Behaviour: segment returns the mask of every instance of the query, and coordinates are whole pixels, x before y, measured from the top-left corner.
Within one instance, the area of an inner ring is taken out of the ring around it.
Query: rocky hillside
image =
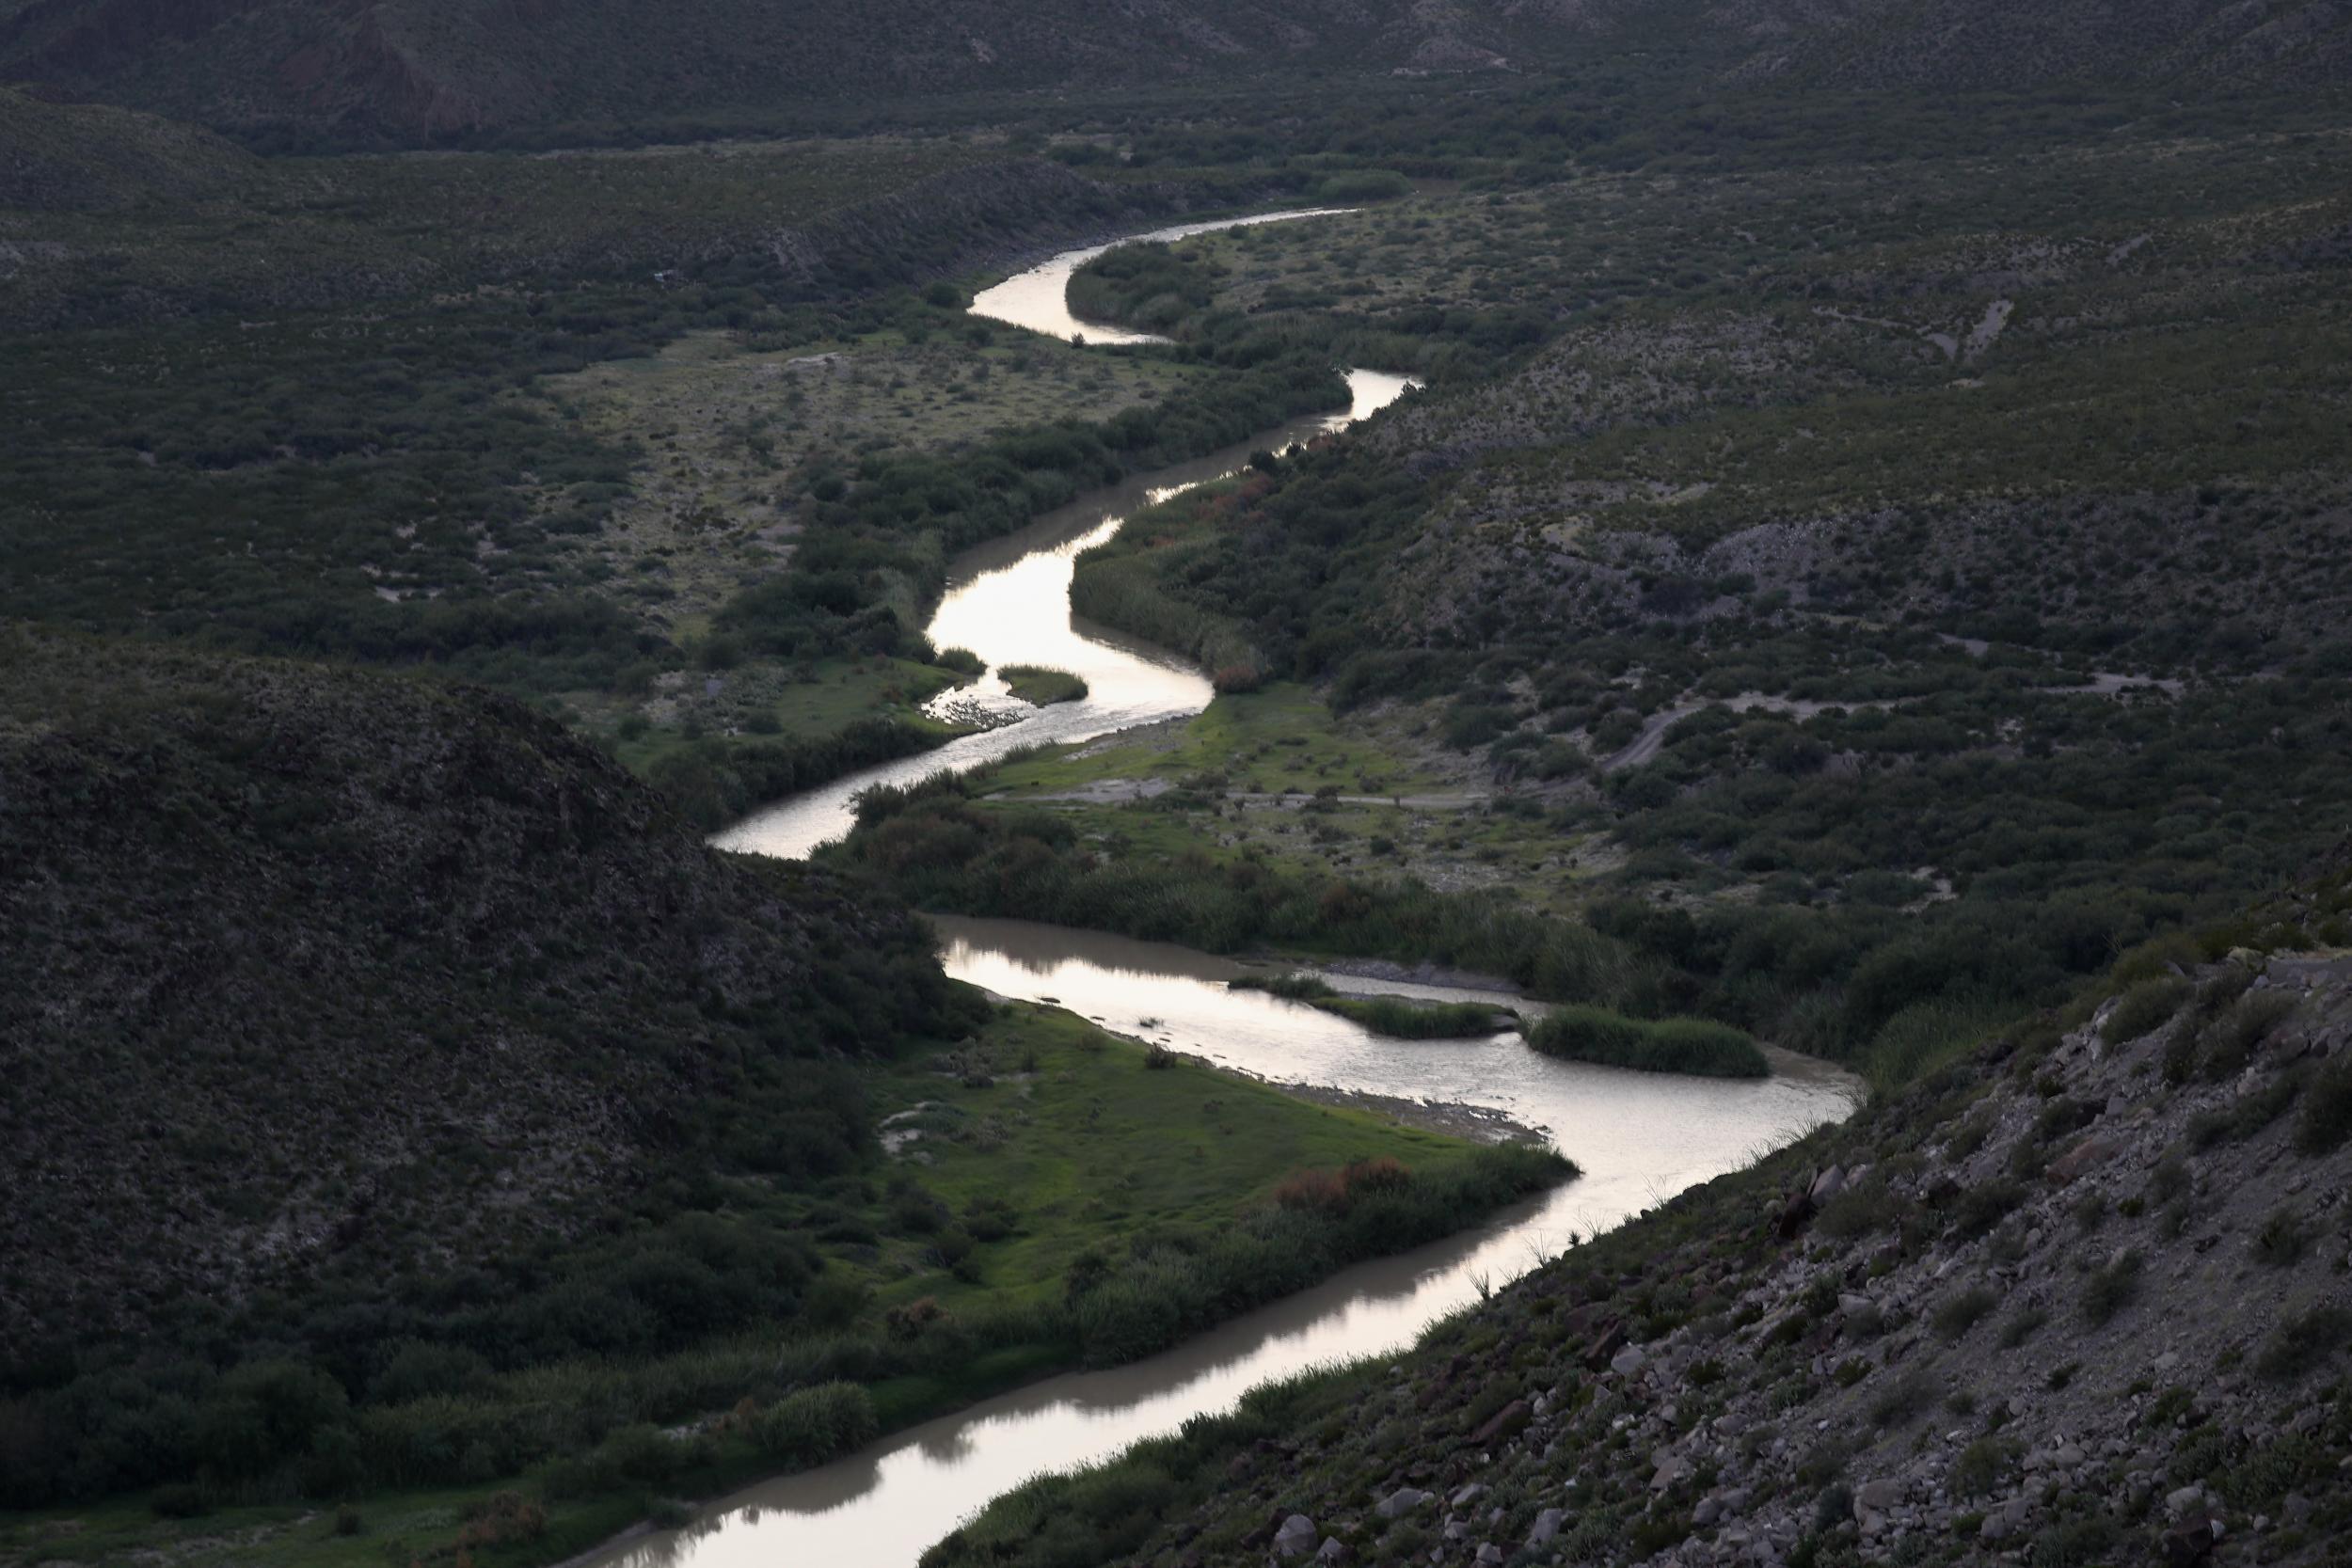
[[[664,1170],[730,1166],[802,1176],[844,1163],[868,1137],[859,1099],[824,1062],[943,1022],[950,1005],[923,939],[900,914],[864,908],[804,869],[719,857],[607,757],[517,705],[415,682],[0,630],[0,1121],[8,1202],[0,1208],[0,1339],[30,1361],[52,1337],[88,1348],[103,1332],[236,1307],[264,1287],[296,1295],[312,1281],[385,1282],[503,1262],[597,1224]]]
[[[1100,1561],[1191,1564],[1298,1560],[1376,1563],[2338,1562],[2352,1524],[2352,954],[2313,942],[2342,932],[2342,875],[2285,924],[2141,949],[2097,998],[2022,1026],[1750,1172],[1720,1180],[1558,1259],[1434,1333],[1414,1354],[1262,1393],[1238,1416],[1141,1450],[1104,1475],[1038,1482],[941,1546],[927,1562],[1039,1562],[1089,1536]]]
[[[2012,88],[2031,82],[2087,80],[2226,89],[2343,80],[2352,50],[2339,8],[2325,0],[2262,7],[2139,0],[2106,7],[1762,0],[1556,0],[1436,5],[1406,0],[1158,0],[1115,8],[978,0],[898,0],[866,7],[692,0],[653,7],[637,0],[12,0],[0,7],[0,76],[223,126],[411,142],[524,127],[755,118],[818,103],[1190,81],[1217,86],[1259,74],[1519,72],[1602,64],[1706,92],[1724,84],[1788,79],[1811,85]]]

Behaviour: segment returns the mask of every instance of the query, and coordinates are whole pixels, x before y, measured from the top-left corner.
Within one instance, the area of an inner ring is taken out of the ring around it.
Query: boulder
[[[1305,1556],[1315,1549],[1318,1532],[1312,1521],[1307,1515],[1293,1513],[1284,1520],[1275,1534],[1273,1546],[1277,1555],[1286,1559]]]
[[[1627,1345],[1611,1358],[1609,1365],[1612,1370],[1622,1376],[1629,1376],[1637,1372],[1646,1364],[1647,1356],[1639,1346]]]
[[[1317,1563],[1328,1565],[1339,1565],[1346,1562],[1349,1555],[1346,1545],[1335,1537],[1330,1537],[1324,1540],[1316,1555]]]
[[[1857,1519],[1866,1513],[1883,1513],[1899,1505],[1905,1497],[1905,1486],[1899,1481],[1887,1477],[1864,1483],[1854,1494],[1853,1506]]]
[[[2191,1568],[2210,1556],[2218,1537],[2218,1525],[2206,1516],[2201,1507],[2193,1514],[2167,1529],[2160,1542],[2164,1561],[2171,1568]]]
[[[1376,1505],[1375,1511],[1381,1518],[1393,1520],[1418,1508],[1430,1499],[1433,1494],[1407,1486],[1399,1489]]]
[[[1526,1544],[1532,1548],[1538,1548],[1549,1544],[1557,1537],[1565,1518],[1564,1511],[1556,1507],[1541,1511],[1534,1523]]]

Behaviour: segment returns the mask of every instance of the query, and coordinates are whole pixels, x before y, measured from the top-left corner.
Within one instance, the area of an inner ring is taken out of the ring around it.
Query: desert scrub
[[[1968,1287],[1955,1293],[1936,1308],[1931,1321],[1936,1331],[1948,1341],[1957,1341],[1965,1336],[1971,1328],[1993,1311],[1999,1302],[1998,1294],[1987,1286],[1978,1285]]]
[[[2277,1382],[2299,1378],[2340,1354],[2352,1340],[2352,1308],[2323,1303],[2281,1323],[2256,1359],[2255,1370],[2261,1376]]]
[[[2143,1037],[2175,1016],[2189,997],[2191,990],[2188,982],[2174,975],[2142,981],[2127,990],[2100,1026],[2102,1039],[2112,1046]]]
[[[1670,1019],[1657,1023],[1631,1019],[1607,1009],[1589,1006],[1568,1006],[1554,1009],[1527,1032],[1528,1044],[1547,1055],[1655,1072],[1677,1072],[1706,1076],[1754,1078],[1769,1075],[1766,1057],[1749,1036],[1729,1026],[1695,1019]]]
[[[1046,667],[1017,664],[999,667],[999,671],[1012,695],[1038,707],[1085,699],[1089,689],[1085,680],[1073,673]]]
[[[2217,1081],[2233,1076],[2247,1066],[2254,1052],[2296,1006],[2296,998],[2281,990],[2265,990],[2245,994],[2203,1030],[2201,1038],[2203,1049],[2202,1069],[2206,1078]]]
[[[2352,1059],[2334,1061],[2313,1078],[2305,1091],[2296,1131],[2296,1148],[2304,1154],[2318,1155],[2332,1152],[2352,1137]]]
[[[2085,1289],[2082,1305],[2084,1316],[2094,1326],[2102,1326],[2110,1321],[2136,1297],[2139,1287],[2143,1261],[2139,1253],[2133,1251],[2122,1255],[2107,1265],[2092,1274]]]

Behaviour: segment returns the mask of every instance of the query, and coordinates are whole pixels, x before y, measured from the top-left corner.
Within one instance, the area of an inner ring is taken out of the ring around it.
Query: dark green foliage
[[[1328,997],[1312,1000],[1312,1006],[1357,1022],[1375,1034],[1407,1039],[1483,1037],[1515,1026],[1513,1019],[1489,1004],[1433,1004],[1381,997],[1366,999]]]
[[[2296,1131],[2296,1148],[2307,1156],[2330,1153],[2352,1138],[2352,1059],[2334,1061],[2314,1075],[2304,1091]]]
[[[2136,1297],[2140,1287],[2143,1259],[2137,1251],[2128,1253],[2093,1272],[2086,1284],[2082,1299],[2082,1310],[2085,1317],[2093,1326],[2104,1326]]]
[[[750,1434],[764,1453],[788,1468],[803,1468],[818,1465],[862,1446],[875,1436],[879,1428],[872,1399],[865,1388],[850,1383],[834,1382],[788,1394],[752,1418]]]
[[[1970,1286],[1949,1296],[1935,1308],[1931,1322],[1937,1333],[1947,1339],[1955,1341],[1964,1337],[1973,1326],[1991,1313],[1999,1303],[1999,1296],[1987,1286]]]
[[[1528,1031],[1528,1043],[1548,1055],[1647,1070],[1724,1077],[1763,1077],[1769,1073],[1769,1064],[1752,1039],[1738,1029],[1698,1019],[1673,1019],[1653,1022],[1629,1019],[1602,1008],[1582,1006],[1555,1007]]]
[[[1279,943],[1417,962],[1426,960],[1502,975],[1539,997],[1570,998],[1605,995],[1623,981],[1618,945],[1576,923],[1527,913],[1497,896],[1440,895],[1418,883],[1391,880],[1345,881],[1279,873],[1249,863],[1223,869],[1190,861],[1158,866],[1104,860],[1081,846],[1068,818],[1048,812],[979,808],[971,800],[987,789],[986,773],[933,780],[913,790],[881,789],[861,798],[859,832],[819,858],[882,876],[909,904],[947,912],[1010,915],[1189,943],[1216,952]]]
[[[2188,999],[2191,990],[2187,982],[2172,975],[2140,982],[2126,992],[2101,1025],[2102,1038],[2111,1045],[2137,1038],[2171,1019]]]
[[[1314,976],[1302,974],[1268,977],[1246,976],[1228,981],[1229,989],[1261,990],[1291,1000],[1307,1001],[1333,997],[1338,994],[1329,984]]]
[[[807,1239],[727,1213],[713,1171],[806,1182],[850,1168],[872,1136],[857,1076],[834,1057],[968,1029],[977,1004],[941,978],[920,927],[800,867],[723,859],[609,759],[513,704],[409,681],[3,631],[10,679],[0,691],[21,812],[0,816],[0,853],[23,870],[1,915],[25,961],[0,972],[10,1082],[38,1114],[11,1140],[11,1159],[47,1173],[0,1221],[15,1291],[1,1377],[41,1438],[5,1481],[18,1506],[193,1475],[335,1495],[364,1479],[453,1483],[520,1463],[533,1442],[502,1417],[471,1444],[419,1444],[370,1425],[386,1410],[476,1407],[490,1373],[579,1357],[655,1355],[752,1323],[789,1321],[817,1266]],[[405,1160],[383,1160],[386,1202],[311,1182],[397,1128],[442,1128]],[[263,1272],[264,1250],[205,1242],[251,1234],[280,1213],[301,1213],[311,1243],[299,1273]],[[37,894],[52,881],[82,888],[81,911],[117,934],[104,965],[65,960],[82,940]],[[103,1173],[173,1199],[102,1225],[68,1197]],[[151,1291],[150,1275],[213,1280],[204,1292]],[[488,1117],[509,1128],[497,1144],[466,1132]],[[183,1043],[167,1053],[127,1047],[156,1037]],[[470,1224],[482,1207],[516,1222]]]
[[[2283,1322],[2255,1359],[2255,1370],[2265,1378],[2280,1381],[2298,1378],[2341,1355],[2347,1346],[2352,1346],[2352,1310],[2334,1304],[2319,1304]]]

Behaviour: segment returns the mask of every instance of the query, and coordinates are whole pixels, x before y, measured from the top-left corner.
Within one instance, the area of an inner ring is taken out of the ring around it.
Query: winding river
[[[1434,1245],[1357,1267],[1141,1363],[1048,1379],[885,1438],[851,1458],[715,1500],[683,1528],[637,1535],[580,1560],[580,1568],[769,1568],[778,1565],[911,1568],[925,1548],[994,1497],[1036,1473],[1101,1460],[1200,1413],[1228,1409],[1248,1387],[1323,1363],[1401,1350],[1427,1324],[1587,1236],[1848,1112],[1859,1085],[1823,1064],[1775,1052],[1773,1077],[1755,1083],[1660,1076],[1556,1061],[1529,1051],[1515,1031],[1469,1041],[1408,1042],[1383,1038],[1321,1010],[1226,985],[1248,967],[1175,946],[1025,923],[938,919],[948,973],[1005,996],[1057,1003],[1126,1035],[1152,1038],[1263,1079],[1477,1108],[1549,1137],[1581,1166],[1580,1179]],[[857,789],[974,766],[1035,741],[1074,741],[1200,710],[1212,695],[1205,678],[1184,661],[1072,616],[1066,597],[1075,554],[1112,533],[1136,506],[1232,470],[1263,436],[1234,451],[1128,483],[961,558],[930,632],[938,644],[970,647],[991,664],[1032,662],[1073,670],[1089,682],[1089,699],[1032,712],[989,685],[960,695],[1020,710],[1017,721],[771,807],[716,839],[724,847],[796,857],[846,831]],[[1136,338],[1071,319],[1061,291],[1094,248],[1068,253],[977,296],[974,309],[1040,330],[1105,343]],[[1286,427],[1279,440],[1345,427],[1403,393],[1404,378],[1351,371],[1356,404],[1346,414]],[[1515,997],[1326,975],[1340,990],[1491,1000],[1534,1010]],[[1218,226],[1198,225],[1140,237],[1171,238]]]

